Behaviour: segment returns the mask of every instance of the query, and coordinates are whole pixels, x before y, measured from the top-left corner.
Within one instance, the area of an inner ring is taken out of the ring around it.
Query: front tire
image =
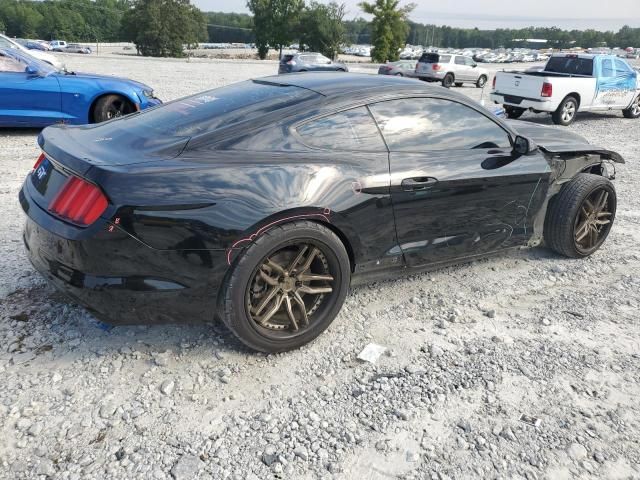
[[[628,109],[623,110],[623,116],[626,118],[633,119],[640,118],[640,95],[639,95]]]
[[[608,179],[595,174],[580,173],[562,187],[561,191],[550,200],[545,221],[544,234],[545,243],[552,249],[562,255],[572,258],[583,258],[592,254],[600,248],[609,234],[615,218],[617,203],[617,198],[614,186]]]
[[[301,221],[273,227],[262,234],[245,250],[237,260],[221,291],[218,302],[218,313],[228,328],[246,345],[255,350],[270,353],[287,351],[298,348],[319,336],[332,322],[341,309],[349,287],[351,272],[349,258],[344,245],[333,231],[315,222]]]
[[[481,75],[478,79],[476,83],[476,87],[479,88],[484,88],[485,84],[486,86],[487,80],[488,80],[486,75]]]
[[[567,126],[573,123],[578,109],[578,102],[574,96],[568,96],[563,100],[558,108],[552,115],[552,120],[556,125]]]
[[[97,100],[92,112],[92,123],[100,123],[109,120],[127,115],[135,111],[134,107],[129,100],[119,95],[105,95]]]

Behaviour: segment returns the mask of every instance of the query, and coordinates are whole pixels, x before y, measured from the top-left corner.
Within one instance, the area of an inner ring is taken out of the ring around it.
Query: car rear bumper
[[[523,109],[530,109],[538,111],[553,112],[557,109],[558,105],[551,100],[535,99],[498,93],[496,92],[490,94],[490,99],[496,103]]]
[[[55,232],[55,223],[65,223],[49,215],[27,197],[24,186],[20,193],[20,202],[27,215],[23,233],[23,239],[28,258],[36,270],[58,289],[86,308],[101,320],[113,325],[194,322],[212,320],[216,308],[217,291],[227,267],[226,251],[166,251],[150,248],[106,220],[100,218],[98,230],[87,236],[68,239],[71,235]]]
[[[446,72],[442,71],[443,72],[435,71],[433,72],[415,72],[414,75],[417,78],[433,81],[439,81],[443,80],[446,74]]]

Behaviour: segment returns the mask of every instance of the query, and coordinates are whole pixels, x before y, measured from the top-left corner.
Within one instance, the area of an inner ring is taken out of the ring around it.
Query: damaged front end
[[[534,221],[533,229],[534,233],[527,244],[532,247],[540,245],[543,240],[545,219],[550,200],[561,190],[564,184],[570,182],[577,174],[588,173],[602,176],[610,180],[615,180],[616,170],[615,164],[625,164],[624,158],[616,152],[585,143],[580,144],[562,143],[543,145],[537,147],[546,154],[552,171],[551,180],[545,201]]]

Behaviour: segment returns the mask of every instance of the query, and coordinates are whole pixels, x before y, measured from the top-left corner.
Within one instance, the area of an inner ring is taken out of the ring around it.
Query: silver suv
[[[488,72],[484,68],[478,67],[477,63],[470,57],[453,54],[423,53],[416,66],[415,72],[415,76],[426,81],[437,81],[442,82],[443,86],[449,88],[454,85],[459,87],[466,83],[473,83],[479,88],[483,88],[486,84],[488,80]]]

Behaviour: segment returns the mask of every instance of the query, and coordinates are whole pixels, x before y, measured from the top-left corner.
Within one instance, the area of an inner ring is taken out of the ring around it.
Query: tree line
[[[216,43],[257,43],[261,57],[265,57],[269,47],[278,49],[298,42],[334,58],[341,44],[372,44],[376,46],[378,60],[393,59],[398,46],[406,44],[460,48],[510,48],[524,45],[517,40],[535,38],[548,40],[546,46],[555,48],[582,47],[640,47],[640,28],[624,27],[617,31],[575,30],[537,27],[491,30],[467,29],[418,23],[409,20],[412,5],[399,6],[399,0],[376,0],[359,4],[361,11],[374,15],[372,22],[361,18],[345,20],[345,4],[298,0],[247,0],[251,14],[211,12],[202,13],[187,0],[0,0],[0,31],[12,37],[49,39],[64,39],[68,41],[97,42],[132,41],[143,55],[178,56],[183,55],[183,46],[205,41]]]

